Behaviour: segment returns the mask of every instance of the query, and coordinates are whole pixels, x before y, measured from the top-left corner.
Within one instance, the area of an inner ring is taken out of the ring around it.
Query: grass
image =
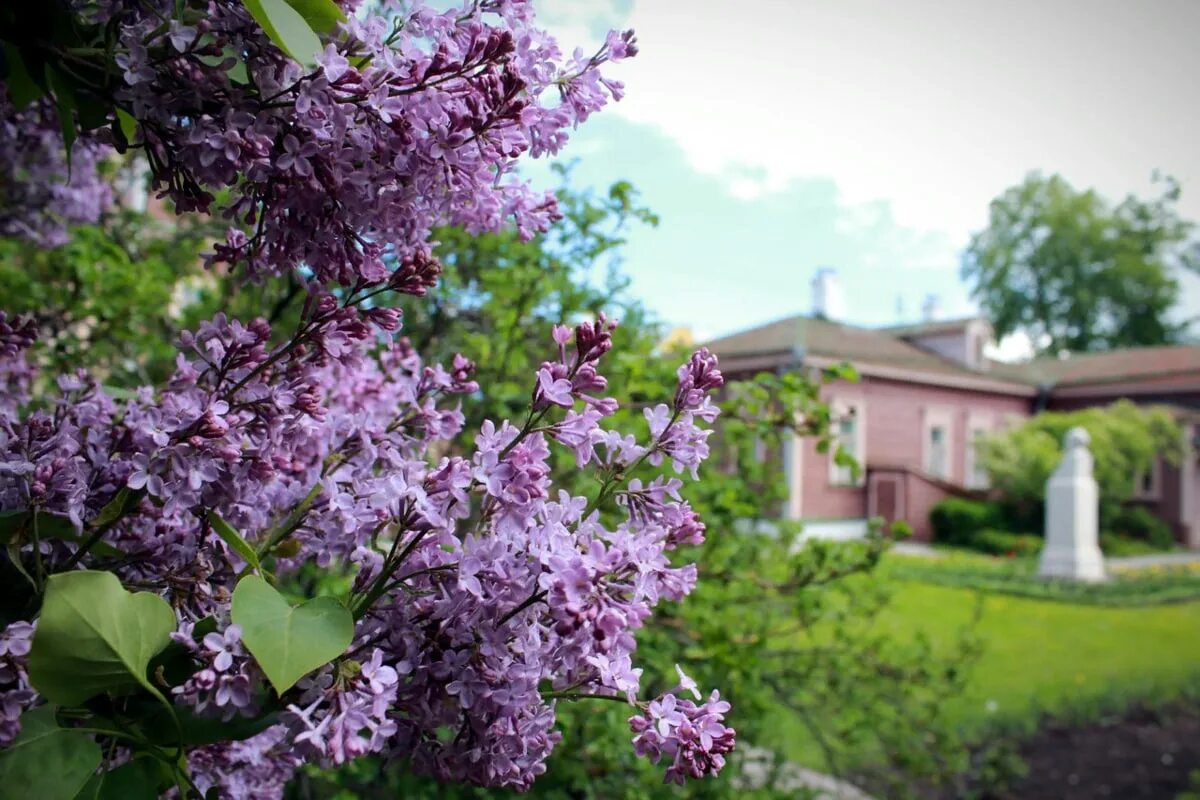
[[[966,692],[947,706],[947,712],[969,735],[996,724],[1019,727],[1035,724],[1040,715],[1086,716],[1088,708],[1105,708],[1115,695],[1133,698],[1167,697],[1195,681],[1200,670],[1200,602],[1139,608],[1107,608],[987,593],[977,633],[985,645],[983,653],[973,672]],[[899,637],[911,636],[923,629],[933,642],[949,642],[972,616],[976,594],[973,590],[902,581],[891,607],[879,621]]]
[[[1046,715],[1089,720],[1137,702],[1166,702],[1200,686],[1200,602],[1177,602],[1152,606],[1116,607],[984,591],[978,633],[984,649],[963,694],[948,703],[944,711],[966,738],[975,739],[990,731],[1031,732]],[[884,579],[894,581],[893,601],[875,623],[898,640],[910,639],[923,632],[935,646],[950,647],[964,627],[970,624],[981,593],[974,589],[928,582],[934,570],[962,570],[965,566],[983,569],[994,560],[976,556],[952,557],[940,562],[923,562],[916,574],[902,556],[889,556],[882,568]],[[819,767],[814,745],[798,722],[781,722],[789,758]],[[1189,580],[1200,582],[1194,571]]]

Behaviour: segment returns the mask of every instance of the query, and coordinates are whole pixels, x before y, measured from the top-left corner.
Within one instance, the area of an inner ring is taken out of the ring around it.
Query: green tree
[[[1114,207],[1092,189],[1079,191],[1060,176],[1032,173],[1020,184],[1005,191],[991,203],[988,226],[973,236],[963,258],[962,274],[993,323],[998,337],[1020,330],[1029,335],[1039,352],[1098,351],[1121,347],[1157,345],[1179,341],[1188,325],[1168,318],[1179,299],[1178,269],[1197,269],[1196,247],[1191,238],[1194,225],[1177,214],[1178,184],[1167,177],[1160,197],[1144,201],[1130,195]]]

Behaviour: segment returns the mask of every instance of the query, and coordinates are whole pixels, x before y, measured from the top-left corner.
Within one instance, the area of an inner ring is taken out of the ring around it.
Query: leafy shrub
[[[933,528],[935,541],[949,545],[969,546],[974,535],[985,529],[998,527],[1000,523],[999,510],[994,504],[962,498],[950,497],[936,504],[930,511],[930,521]]]
[[[1160,554],[1163,549],[1147,542],[1127,536],[1102,531],[1099,536],[1099,546],[1105,556],[1110,558],[1119,557],[1129,557]]]
[[[987,472],[992,486],[1001,493],[1010,522],[1019,528],[1034,529],[1040,528],[1046,482],[1062,458],[1061,444],[1068,430],[1075,427],[1083,427],[1091,437],[1090,449],[1095,459],[1094,473],[1100,492],[1100,511],[1102,527],[1106,528],[1115,520],[1134,490],[1135,476],[1145,472],[1159,455],[1175,462],[1180,457],[1182,437],[1179,425],[1167,409],[1138,407],[1127,401],[1119,401],[1107,407],[1070,412],[1043,412],[1011,430],[984,437],[976,445],[980,463]]]
[[[1170,526],[1143,506],[1130,505],[1122,508],[1110,525],[1110,531],[1120,536],[1141,541],[1161,550],[1171,549],[1177,544]]]
[[[974,534],[967,545],[972,549],[984,553],[992,555],[1023,557],[1036,555],[1042,548],[1044,541],[1041,537],[1035,535],[1014,533],[990,528],[986,528]]]

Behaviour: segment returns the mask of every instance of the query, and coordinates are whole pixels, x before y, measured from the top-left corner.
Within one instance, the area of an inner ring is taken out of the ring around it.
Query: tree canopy
[[[963,256],[962,273],[971,285],[972,294],[991,318],[997,337],[1020,331],[1028,334],[1038,352],[1099,351],[1123,347],[1176,343],[1186,334],[1187,322],[1171,317],[1180,295],[1178,270],[1197,268],[1197,247],[1191,237],[1195,224],[1181,217],[1176,208],[1180,187],[1168,177],[1162,195],[1145,201],[1130,194],[1115,206],[1092,189],[1078,190],[1060,175],[1029,174],[1021,184],[1011,187],[991,203],[988,226],[973,236]]]

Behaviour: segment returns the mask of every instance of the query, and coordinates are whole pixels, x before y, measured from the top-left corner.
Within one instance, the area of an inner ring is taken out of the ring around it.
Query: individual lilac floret
[[[383,652],[377,648],[366,663],[344,662],[336,679],[328,671],[300,684],[306,688],[299,705],[290,705],[283,719],[292,731],[294,745],[304,754],[324,764],[339,766],[367,753],[381,751],[397,729],[396,723],[388,717],[388,712],[396,698],[398,676],[395,668],[383,664]]]
[[[35,625],[19,620],[7,626],[0,635],[0,748],[7,747],[20,733],[20,716],[37,700],[37,694],[31,689],[26,672],[26,660],[31,648]]]
[[[283,725],[275,725],[249,739],[218,744],[191,750],[188,754],[188,766],[193,780],[202,792],[216,791],[216,796],[224,798],[252,798],[256,800],[276,800],[283,797],[285,787],[303,761],[287,746],[288,728]]]
[[[731,705],[721,699],[715,689],[707,701],[698,706],[690,700],[680,700],[673,694],[666,694],[649,703],[643,714],[629,718],[635,752],[657,764],[665,757],[671,761],[665,772],[665,781],[683,785],[688,778],[696,779],[717,774],[725,765],[725,755],[734,749],[736,731],[724,725],[723,720]],[[694,683],[680,672],[686,688],[697,694]]]
[[[239,625],[231,624],[222,631],[207,633],[198,647],[191,638],[191,626],[183,626],[172,638],[194,650],[194,656],[204,664],[187,682],[172,691],[180,701],[195,708],[198,713],[219,717],[226,722],[239,714],[248,715],[255,712],[254,687],[258,680],[256,668],[241,641],[241,631]]]

